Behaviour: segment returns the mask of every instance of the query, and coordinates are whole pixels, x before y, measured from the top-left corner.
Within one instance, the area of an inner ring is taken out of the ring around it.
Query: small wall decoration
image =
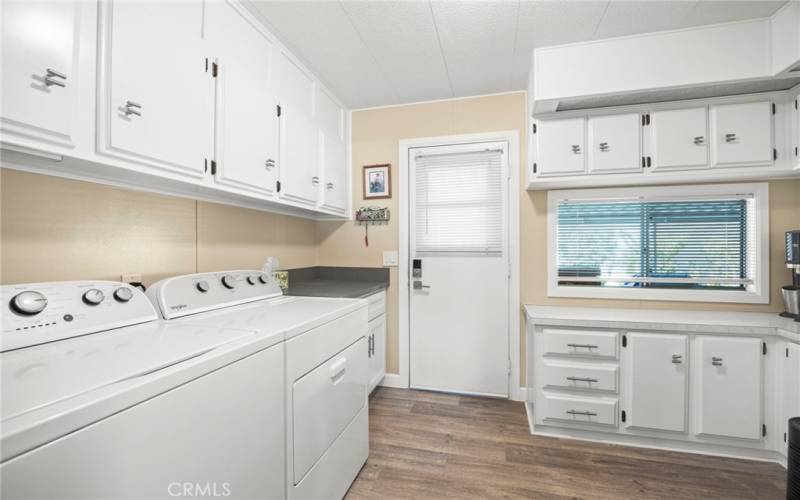
[[[391,198],[391,164],[381,164],[379,165],[369,165],[363,167],[363,195],[364,199],[386,199]]]
[[[364,238],[365,246],[369,247],[368,229],[370,224],[388,224],[390,217],[389,209],[385,207],[361,207],[356,212],[356,221],[364,225],[365,229],[365,236]]]

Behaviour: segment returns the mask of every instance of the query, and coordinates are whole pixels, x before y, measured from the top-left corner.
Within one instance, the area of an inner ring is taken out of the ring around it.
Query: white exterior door
[[[137,2],[117,1],[104,6],[107,14],[104,47],[106,53],[103,88],[106,95],[101,101],[101,110],[108,130],[102,132],[107,138],[101,149],[158,168],[198,178],[204,176],[206,161],[211,159],[213,116],[213,79],[205,64],[206,56],[201,35],[203,20],[203,3],[198,1],[176,2]]]
[[[754,338],[698,336],[695,340],[695,350],[693,366],[696,374],[696,391],[697,399],[695,407],[697,434],[757,440],[761,439],[762,411],[762,340]]]
[[[273,42],[243,14],[227,2],[209,2],[206,6],[206,29],[207,37],[215,48],[219,68],[216,80],[216,142],[217,182],[257,194],[271,194],[275,191],[277,178],[278,127],[277,102],[272,92],[274,66],[273,61]]]
[[[640,114],[623,114],[619,115],[592,117],[588,119],[588,123],[589,173],[620,172],[637,172],[642,170]]]
[[[413,388],[507,397],[509,393],[509,273],[507,188],[508,184],[508,143],[489,143],[409,149],[409,215],[410,253],[409,319],[410,333],[410,384]]]
[[[712,149],[712,166],[732,166],[741,165],[750,166],[757,164],[771,165],[773,161],[772,120],[772,103],[767,101],[744,103],[710,106]]]
[[[682,169],[697,169],[709,167],[708,152],[707,108],[701,107],[697,108],[658,111],[651,114],[652,120],[651,128],[653,149],[652,156],[652,170]]]
[[[63,1],[35,2],[31,1],[9,1],[2,4],[1,60],[2,66],[1,102],[2,130],[70,146],[72,142],[75,95],[78,87],[79,15],[79,6],[77,2]]]
[[[684,432],[686,428],[688,352],[686,335],[639,333],[628,333],[627,338],[627,347],[622,350],[622,356],[626,401],[621,409],[626,412],[626,427],[630,428]]]
[[[536,170],[535,175],[546,176],[572,175],[585,173],[585,132],[586,120],[582,117],[573,119],[551,120],[539,121],[534,136],[536,152]]]

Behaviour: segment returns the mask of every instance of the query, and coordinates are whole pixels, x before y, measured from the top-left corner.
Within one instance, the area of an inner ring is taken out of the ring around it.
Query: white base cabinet
[[[375,387],[381,383],[386,374],[386,292],[382,291],[368,297],[369,309],[368,317],[369,317],[367,340],[369,365],[368,366],[369,378],[368,391],[371,392]]]
[[[689,325],[679,331],[658,331],[658,322],[645,329],[606,328],[600,323],[595,326],[584,318],[578,326],[567,326],[571,321],[540,322],[528,316],[527,381],[533,433],[537,433],[681,450],[765,459],[777,459],[779,450],[785,455],[784,435],[788,418],[800,415],[800,344],[779,341],[769,336],[728,335],[692,332]]]

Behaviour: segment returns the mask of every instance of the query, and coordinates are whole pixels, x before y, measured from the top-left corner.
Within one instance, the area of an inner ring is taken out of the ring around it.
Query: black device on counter
[[[800,230],[793,230],[785,232],[786,254],[786,266],[790,271],[792,278],[792,284],[787,286],[782,287],[782,295],[784,303],[784,311],[780,316],[789,317],[793,317],[796,321],[800,321]]]

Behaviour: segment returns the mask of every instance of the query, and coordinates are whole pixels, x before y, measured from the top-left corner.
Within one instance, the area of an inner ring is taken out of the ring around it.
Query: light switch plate
[[[396,267],[398,264],[398,251],[383,251],[383,266],[388,267]]]

